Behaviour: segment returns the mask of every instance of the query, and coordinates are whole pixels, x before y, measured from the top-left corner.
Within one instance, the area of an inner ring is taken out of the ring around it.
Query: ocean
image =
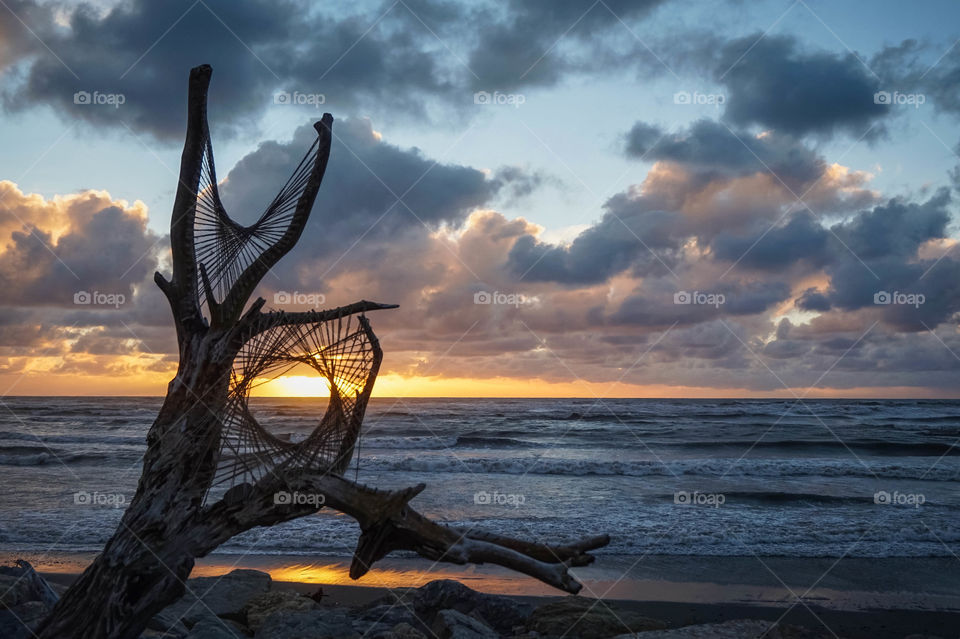
[[[350,465],[349,476],[370,485],[392,489],[424,482],[428,488],[412,502],[422,513],[455,525],[553,542],[594,533],[610,533],[613,541],[596,555],[726,557],[951,557],[960,539],[960,401],[826,400],[467,399],[374,399],[369,406],[357,461]],[[55,398],[27,397],[0,400],[0,553],[97,552],[107,540],[136,487],[146,433],[160,405],[161,398]],[[347,516],[323,512],[279,526],[251,531],[226,543],[218,553],[350,557],[359,529]],[[323,398],[254,399],[254,410],[273,431],[303,438],[326,406]]]

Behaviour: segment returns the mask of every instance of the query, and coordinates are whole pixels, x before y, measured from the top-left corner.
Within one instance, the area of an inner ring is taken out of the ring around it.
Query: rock
[[[769,621],[759,620],[733,620],[725,622],[693,625],[675,629],[649,632],[638,635],[644,639],[799,639],[807,639],[832,638],[836,636],[831,633],[815,631],[797,626],[781,626]],[[622,634],[615,639],[636,639],[637,635],[629,634]]]
[[[206,577],[194,578],[187,581],[186,595],[163,611],[177,619],[181,619],[187,627],[191,628],[205,618],[216,616],[245,622],[244,612],[247,601],[270,590],[271,580],[269,574],[253,570],[239,569],[218,577]]]
[[[392,624],[406,622],[428,635],[438,611],[446,609],[452,610],[481,619],[502,634],[512,634],[514,626],[523,625],[534,608],[506,597],[480,593],[454,580],[436,580],[416,589],[398,590],[369,604],[364,609],[363,618],[375,622],[384,614],[382,621]],[[410,608],[416,613],[411,615]]]
[[[391,597],[393,603],[379,603],[388,599],[383,598],[359,609],[355,614],[357,629],[368,638],[379,633],[392,632],[394,627],[400,624],[406,624],[425,632],[427,628],[411,609],[411,604],[405,600],[405,604],[398,603],[396,598]]]
[[[293,612],[285,610],[275,612],[267,617],[254,635],[255,639],[360,639],[361,634],[355,630],[348,616],[342,611],[331,608],[325,609]]]
[[[446,609],[438,612],[432,627],[433,633],[440,639],[499,639],[499,634],[494,630],[476,618],[464,614],[456,610]]]
[[[398,623],[392,630],[392,635],[390,639],[426,639],[426,636],[408,623]]]
[[[363,639],[428,639],[426,635],[407,623],[400,623],[391,628],[382,624],[377,624],[377,626],[385,626],[381,629],[373,629],[369,630],[363,634]]]
[[[187,636],[189,631],[180,619],[177,618],[168,608],[154,616],[147,624],[147,630],[151,631],[151,634],[144,633],[144,636],[154,637],[168,639],[181,639]]]
[[[10,575],[6,575],[0,574],[0,608],[10,608],[26,601],[25,594],[25,589],[21,588],[17,577]]]
[[[185,639],[246,639],[251,636],[242,630],[234,623],[230,621],[211,617],[208,617],[199,621],[190,631]]]
[[[254,631],[258,629],[270,614],[277,611],[299,611],[314,610],[320,607],[318,603],[309,597],[290,591],[270,591],[256,596],[247,602],[245,609],[246,625]]]
[[[39,601],[27,601],[17,605],[0,611],[0,636],[4,639],[31,639],[35,636],[34,631],[50,609],[45,604]]]
[[[10,608],[29,601],[41,601],[46,607],[51,608],[59,600],[59,596],[53,589],[33,568],[30,563],[24,560],[18,559],[13,566],[0,566],[0,607]]]
[[[577,596],[571,596],[539,606],[532,614],[526,624],[526,629],[542,635],[578,637],[584,639],[605,639],[625,634],[645,632],[667,628],[664,622],[643,616],[633,611],[617,607],[614,603],[595,600]]]

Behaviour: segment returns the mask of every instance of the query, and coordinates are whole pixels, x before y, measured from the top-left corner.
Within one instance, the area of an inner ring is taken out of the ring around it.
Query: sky
[[[258,292],[275,309],[328,308],[364,299],[401,305],[370,316],[385,352],[376,396],[774,397],[960,397],[960,252],[956,217],[960,192],[960,5],[949,1],[900,2],[605,0],[402,0],[343,2],[193,0],[66,2],[0,0],[0,379],[0,395],[158,395],[176,372],[177,347],[168,306],[153,282],[154,271],[170,274],[168,228],[185,128],[187,77],[199,63],[213,66],[208,112],[223,201],[233,218],[250,224],[280,189],[316,136],[311,123],[332,112],[334,140],[324,182],[302,241],[263,281]],[[295,372],[262,387],[264,395],[323,395],[323,382]]]

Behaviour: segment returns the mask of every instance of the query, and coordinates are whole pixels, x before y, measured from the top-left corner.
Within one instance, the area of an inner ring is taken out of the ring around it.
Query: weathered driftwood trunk
[[[568,572],[568,567],[585,565],[594,559],[587,552],[609,542],[603,535],[567,545],[553,546],[452,528],[428,520],[407,505],[425,486],[396,491],[381,491],[360,485],[322,469],[279,470],[212,504],[204,502],[217,471],[218,439],[234,356],[248,340],[276,325],[307,325],[389,306],[364,301],[328,311],[296,313],[262,312],[264,301],[259,298],[245,311],[248,299],[264,274],[296,244],[305,225],[325,171],[331,143],[332,117],[327,114],[317,125],[319,148],[288,230],[239,275],[221,301],[215,300],[203,269],[198,267],[194,242],[194,225],[202,164],[207,142],[206,99],[211,73],[209,65],[193,69],[190,76],[187,136],[181,161],[180,179],[171,221],[172,277],[169,281],[158,273],[154,278],[169,300],[179,342],[180,364],[161,409],[148,434],[142,474],[136,492],[119,525],[99,556],[58,602],[38,632],[41,639],[84,638],[132,639],[139,636],[152,616],[184,594],[185,584],[195,562],[235,535],[258,526],[267,526],[317,512],[310,504],[275,504],[274,495],[280,489],[324,494],[324,506],[344,512],[357,520],[362,532],[351,568],[351,577],[361,578],[376,560],[396,549],[414,550],[427,558],[457,563],[496,563],[522,572],[574,593],[581,587]],[[200,286],[205,288],[210,321],[202,316]]]

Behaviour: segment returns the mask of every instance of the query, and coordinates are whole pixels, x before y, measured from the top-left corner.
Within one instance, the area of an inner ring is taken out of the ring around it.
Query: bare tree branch
[[[208,65],[201,65],[191,70],[189,78],[187,132],[181,159],[180,174],[172,213],[170,234],[173,263],[172,282],[167,282],[158,272],[154,279],[167,296],[173,311],[179,338],[183,340],[185,330],[199,331],[204,329],[197,292],[197,267],[194,250],[194,224],[207,130],[207,95],[213,69]]]
[[[326,112],[320,121],[313,124],[319,138],[314,164],[306,185],[297,202],[295,211],[289,225],[283,235],[246,268],[233,285],[221,304],[222,321],[226,323],[237,320],[250,296],[263,277],[280,259],[296,245],[306,225],[325,172],[331,147],[333,116]]]
[[[213,547],[235,535],[258,526],[268,526],[304,516],[315,511],[316,507],[275,503],[275,495],[281,491],[322,495],[324,505],[349,515],[358,521],[362,531],[350,570],[351,578],[358,579],[367,573],[375,562],[393,550],[409,550],[433,560],[458,564],[475,563],[492,563],[521,572],[567,592],[578,593],[582,586],[569,572],[570,567],[587,565],[595,559],[588,552],[609,544],[608,535],[593,536],[572,543],[555,546],[443,525],[426,518],[407,503],[425,488],[424,484],[398,491],[381,491],[352,482],[339,475],[319,473],[288,473],[278,472],[254,486],[246,485],[213,506],[203,518],[208,530],[206,538],[219,540]]]

